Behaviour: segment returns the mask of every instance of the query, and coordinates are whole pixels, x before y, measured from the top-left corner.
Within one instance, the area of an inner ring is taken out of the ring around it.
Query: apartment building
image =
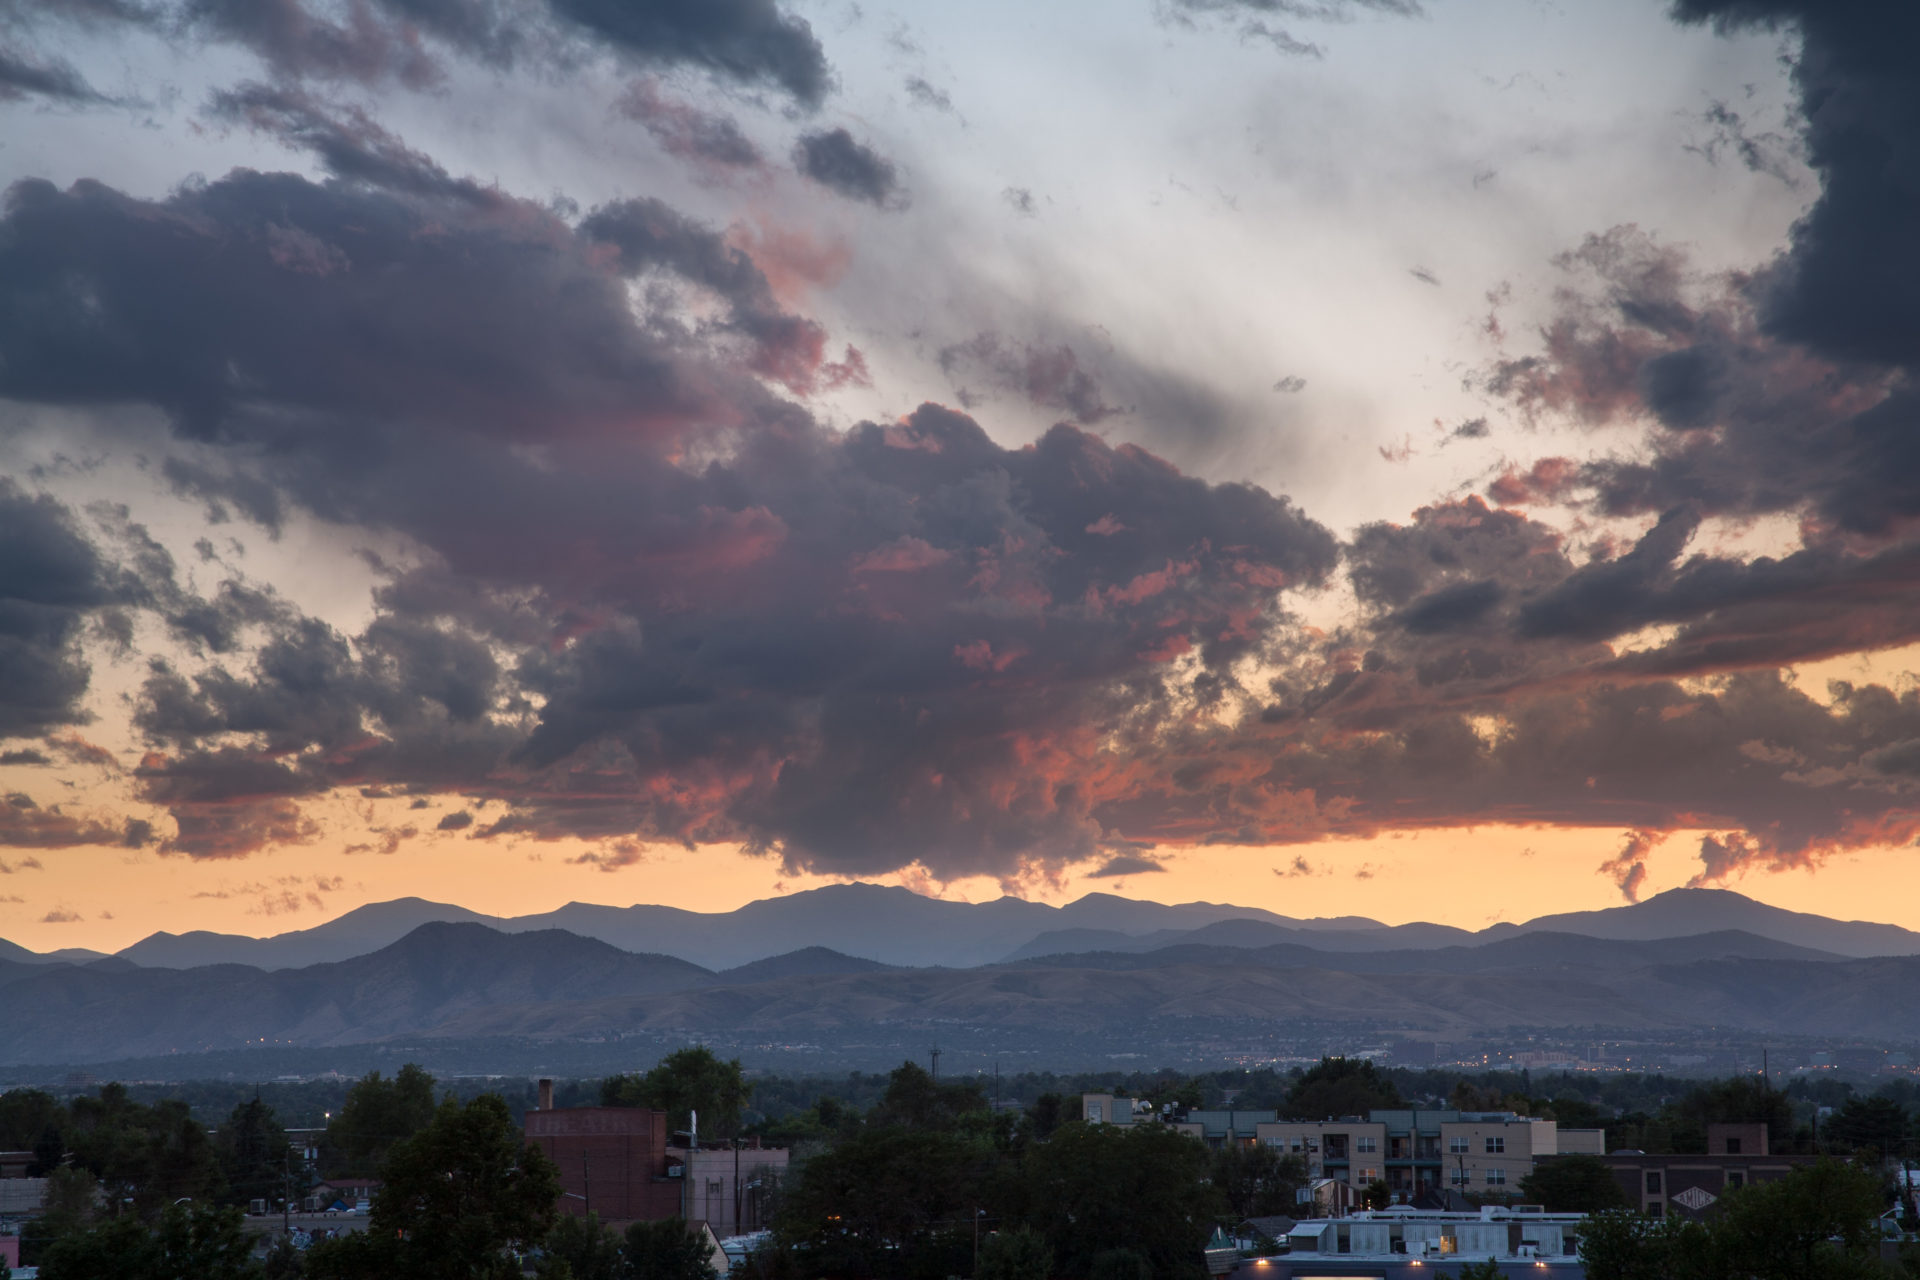
[[[1509,1112],[1465,1112],[1452,1109],[1372,1111],[1368,1116],[1316,1121],[1271,1121],[1255,1125],[1257,1141],[1305,1159],[1310,1177],[1327,1177],[1359,1187],[1380,1180],[1402,1201],[1432,1186],[1492,1196],[1517,1194],[1519,1181],[1532,1172],[1539,1157],[1576,1153],[1600,1155],[1604,1149],[1603,1130],[1561,1130],[1554,1121],[1529,1118]]]

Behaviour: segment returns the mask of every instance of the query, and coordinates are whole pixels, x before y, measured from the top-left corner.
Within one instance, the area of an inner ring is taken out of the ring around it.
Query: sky
[[[1141,0],[1052,4],[734,0],[15,0],[0,22],[0,936],[34,948],[123,946],[159,928],[271,934],[409,893],[507,915],[578,900],[708,909],[855,878],[976,901],[1007,893],[1058,903],[1092,891],[1476,927],[1706,884],[1797,909],[1920,926],[1920,235],[1920,10],[1899,0]]]

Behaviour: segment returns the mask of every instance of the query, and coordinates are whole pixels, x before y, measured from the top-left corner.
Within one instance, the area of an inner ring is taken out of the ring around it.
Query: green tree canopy
[[[242,1205],[260,1198],[272,1206],[282,1196],[291,1195],[292,1155],[286,1135],[272,1110],[257,1097],[236,1106],[215,1134],[215,1145],[225,1184],[227,1201]]]
[[[308,1260],[313,1274],[326,1280],[378,1280],[398,1276],[413,1280],[502,1280],[519,1275],[519,1265],[509,1250],[542,1242],[552,1229],[560,1186],[557,1169],[539,1148],[524,1144],[504,1100],[488,1093],[463,1104],[451,1098],[441,1104],[426,1127],[392,1148],[383,1167],[384,1184],[375,1198],[367,1233],[315,1247]]]
[[[1897,1156],[1909,1150],[1910,1130],[1907,1112],[1895,1099],[1882,1095],[1849,1098],[1825,1126],[1825,1135],[1831,1145],[1844,1152],[1864,1150],[1882,1157]]]
[[[256,1280],[262,1273],[251,1257],[252,1242],[243,1230],[240,1211],[208,1205],[170,1205],[151,1228],[136,1217],[122,1217],[55,1239],[41,1255],[39,1275],[45,1280],[218,1280]]]
[[[994,1232],[981,1241],[975,1280],[1049,1280],[1053,1264],[1053,1253],[1044,1236],[1028,1228],[1018,1227]]]
[[[27,1169],[28,1176],[43,1176],[59,1164],[65,1151],[64,1131],[69,1122],[68,1110],[52,1095],[39,1089],[14,1089],[0,1094],[0,1150],[34,1152],[35,1160]]]
[[[1519,1182],[1521,1193],[1525,1201],[1541,1204],[1550,1212],[1593,1213],[1627,1206],[1627,1198],[1610,1168],[1599,1158],[1588,1155],[1558,1156],[1538,1163],[1534,1171]]]
[[[324,1163],[329,1174],[375,1175],[391,1149],[425,1129],[435,1117],[434,1077],[419,1066],[408,1063],[390,1081],[374,1070],[353,1086],[340,1112],[332,1117],[327,1127]]]
[[[1752,1184],[1724,1195],[1715,1215],[1698,1222],[1673,1217],[1653,1220],[1624,1209],[1604,1212],[1588,1219],[1581,1231],[1580,1253],[1589,1280],[1861,1280],[1891,1276],[1877,1256],[1877,1218],[1883,1206],[1877,1177],[1863,1170],[1828,1159],[1772,1182]]]
[[[722,1061],[705,1045],[696,1045],[670,1053],[644,1075],[619,1075],[606,1078],[601,1084],[601,1105],[651,1108],[666,1111],[671,1125],[685,1130],[696,1112],[701,1130],[709,1135],[730,1137],[738,1135],[742,1110],[752,1095],[752,1085],[744,1079],[739,1059]]]
[[[1278,1148],[1263,1143],[1250,1145],[1229,1142],[1213,1153],[1212,1181],[1225,1198],[1229,1212],[1239,1219],[1294,1213],[1296,1190],[1307,1182],[1307,1168],[1301,1157],[1283,1154]]]
[[[1135,1250],[1126,1248],[1105,1250],[1095,1255],[1091,1262],[1087,1280],[1154,1280],[1154,1272],[1147,1259]]]
[[[1154,1276],[1169,1280],[1203,1274],[1203,1245],[1213,1221],[1226,1206],[1222,1193],[1210,1182],[1211,1154],[1204,1145],[1174,1130],[1156,1125],[1124,1126],[1067,1123],[1047,1142],[1029,1151],[1022,1180],[1029,1221],[1049,1238],[1061,1275],[1090,1278],[1095,1257],[1108,1250],[1129,1249],[1145,1258]]]
[[[921,1132],[899,1127],[868,1128],[835,1149],[809,1159],[788,1188],[776,1216],[776,1229],[784,1245],[798,1247],[815,1273],[858,1276],[891,1275],[920,1269],[924,1260],[943,1255],[952,1242],[941,1240],[981,1207],[995,1154],[990,1145],[949,1132]]]
[[[1794,1127],[1792,1104],[1788,1098],[1756,1077],[1742,1077],[1702,1084],[1686,1093],[1673,1108],[1673,1149],[1677,1151],[1706,1151],[1707,1125],[1715,1123],[1766,1123],[1771,1149],[1784,1150],[1792,1142]]]
[[[1290,1091],[1283,1109],[1288,1117],[1299,1119],[1320,1119],[1331,1116],[1366,1115],[1370,1110],[1396,1108],[1405,1104],[1392,1080],[1369,1060],[1327,1057],[1305,1072]]]
[[[590,1213],[582,1217],[559,1215],[544,1244],[544,1254],[537,1272],[539,1280],[621,1280],[624,1257],[620,1237],[601,1223],[597,1214]]]
[[[978,1082],[971,1080],[943,1082],[936,1080],[924,1069],[909,1060],[890,1073],[888,1088],[868,1119],[871,1124],[931,1131],[954,1131],[985,1119],[989,1114],[988,1102]]]
[[[70,1105],[67,1139],[75,1164],[97,1176],[115,1212],[129,1206],[148,1221],[156,1219],[165,1207],[181,1199],[205,1200],[213,1198],[220,1188],[221,1175],[216,1150],[203,1125],[194,1119],[185,1101],[166,1098],[148,1107],[133,1100],[123,1085],[112,1083],[101,1087],[96,1096],[75,1098]]]

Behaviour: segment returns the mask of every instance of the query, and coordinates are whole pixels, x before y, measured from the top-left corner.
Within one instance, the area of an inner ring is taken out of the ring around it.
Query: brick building
[[[1616,1151],[1601,1157],[1626,1195],[1627,1204],[1656,1218],[1672,1213],[1695,1219],[1709,1213],[1724,1194],[1752,1183],[1772,1181],[1786,1177],[1794,1168],[1810,1163],[1812,1157],[1770,1154],[1767,1128],[1764,1123],[1731,1124],[1708,1124],[1706,1153],[1650,1154],[1638,1151]]]
[[[621,1107],[552,1108],[549,1082],[541,1081],[541,1107],[525,1115],[526,1141],[541,1148],[558,1166],[563,1192],[559,1208],[574,1217],[593,1212],[609,1224],[662,1219],[681,1213],[682,1180],[669,1176],[667,1112]]]
[[[525,1115],[525,1137],[549,1156],[559,1168],[562,1186],[561,1210],[577,1217],[592,1212],[612,1226],[676,1216],[705,1223],[721,1238],[766,1227],[774,1189],[787,1169],[788,1151],[761,1147],[755,1138],[739,1149],[673,1145],[667,1112],[625,1107],[553,1108],[551,1081],[541,1080],[539,1106]]]

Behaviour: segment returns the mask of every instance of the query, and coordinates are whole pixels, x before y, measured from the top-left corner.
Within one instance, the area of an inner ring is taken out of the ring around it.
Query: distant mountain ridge
[[[1614,1028],[1660,1032],[1710,1025],[1744,1032],[1920,1040],[1920,1003],[1886,997],[1920,984],[1920,957],[1846,959],[1735,931],[1647,941],[1523,932],[1478,946],[1335,953],[1286,943],[1263,948],[1184,944],[1141,952],[1097,952],[970,968],[893,968],[823,949],[807,949],[718,973],[670,956],[635,953],[557,929],[504,933],[482,924],[430,922],[377,952],[344,961],[271,971],[242,965],[146,969],[113,959],[86,965],[0,961],[0,998],[8,1012],[8,1035],[0,1038],[0,1066],[92,1062],[263,1047],[306,1048],[491,1038],[616,1042],[635,1034],[676,1041],[718,1036],[755,1043],[870,1042],[877,1032],[915,1026],[987,1028],[1034,1043],[1134,1047],[1147,1020],[1193,1027],[1195,1018],[1271,1027],[1335,1023],[1442,1038],[1524,1028]]]
[[[1768,906],[1728,890],[1677,889],[1629,906],[1547,916],[1475,931],[1421,922],[1392,926],[1362,917],[1295,919],[1264,910],[1201,902],[1168,905],[1096,893],[1059,907],[1008,897],[977,904],[932,899],[892,885],[845,884],[755,901],[733,911],[705,913],[654,904],[622,907],[575,903],[545,913],[499,918],[415,897],[366,905],[313,928],[262,938],[206,932],[153,934],[118,953],[120,958],[147,967],[187,968],[226,963],[281,970],[342,961],[381,949],[426,923],[475,923],[513,934],[557,928],[628,951],[671,955],[717,973],[818,947],[883,966],[963,968],[1090,952],[1141,953],[1177,946],[1257,948],[1291,945],[1340,954],[1478,947],[1531,933],[1552,932],[1628,942],[1734,932],[1840,957],[1920,954],[1920,934],[1889,924],[1837,920]],[[29,963],[98,958],[97,953],[39,955],[0,943],[0,958]]]

